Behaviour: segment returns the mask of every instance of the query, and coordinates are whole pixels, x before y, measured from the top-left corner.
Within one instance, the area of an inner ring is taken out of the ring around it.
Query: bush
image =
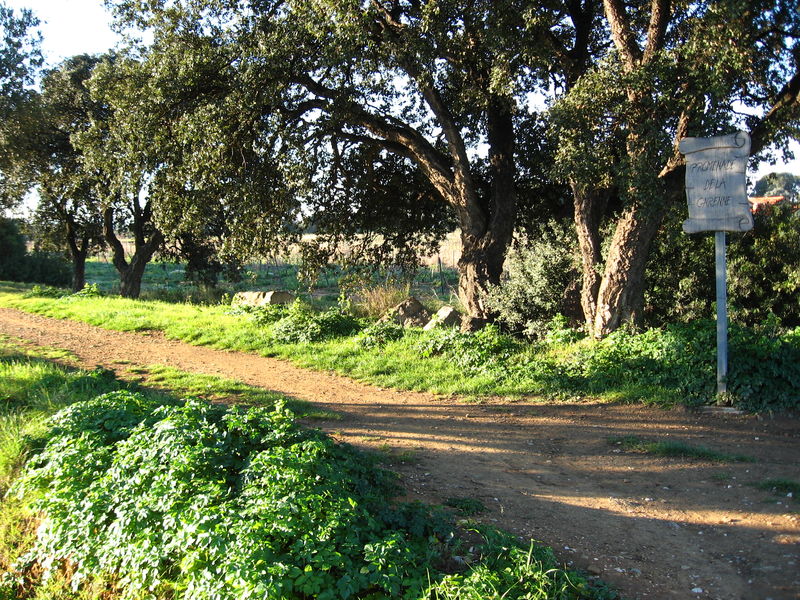
[[[359,331],[363,325],[359,320],[351,315],[342,307],[336,307],[320,312],[316,311],[309,305],[300,300],[296,300],[287,310],[286,316],[274,323],[269,335],[274,342],[286,344],[304,342],[315,342],[338,337],[352,335]]]
[[[497,312],[500,320],[515,331],[537,339],[545,336],[551,321],[557,314],[567,315],[574,324],[582,321],[579,293],[581,276],[580,266],[576,252],[577,244],[573,227],[567,222],[551,221],[542,231],[538,238],[518,242],[506,259],[503,280],[500,285],[491,287],[487,297],[487,304],[490,309]]]
[[[241,304],[230,310],[228,314],[237,315],[246,315],[255,323],[261,326],[270,325],[287,316],[289,311],[289,306],[282,304],[255,306]]]
[[[376,322],[361,331],[357,338],[358,344],[363,348],[379,348],[384,346],[391,341],[401,340],[405,333],[403,326],[393,321],[387,321],[385,322]]]
[[[704,404],[714,399],[716,391],[716,327],[713,321],[701,321],[688,324],[674,324],[662,329],[651,329],[638,334],[623,327],[602,340],[585,345],[565,362],[566,372],[574,378],[570,386],[585,393],[596,393],[625,386],[660,387],[689,404]],[[787,410],[800,408],[800,332],[796,329],[783,334],[776,334],[732,324],[729,333],[729,373],[727,385],[730,398],[737,406],[752,411]]]
[[[0,274],[0,279],[21,282],[34,282],[47,285],[58,286],[68,285],[71,281],[72,275],[70,264],[59,253],[39,252],[27,253],[25,239],[19,230],[17,223],[9,219],[0,218]]]
[[[25,270],[23,264],[26,254],[26,245],[24,236],[20,232],[17,222],[9,219],[0,218],[0,258],[0,279],[15,281],[21,281],[21,277]]]
[[[93,574],[115,574],[126,598],[173,597],[189,600],[264,598],[308,599],[458,597],[459,586],[495,586],[496,597],[523,598],[528,591],[548,590],[541,598],[597,598],[581,577],[561,570],[548,549],[524,548],[513,537],[486,527],[479,529],[486,543],[468,551],[477,559],[462,576],[446,577],[438,569],[458,542],[451,518],[419,503],[392,505],[396,479],[352,447],[337,444],[319,431],[300,428],[285,409],[225,407],[196,400],[162,406],[135,393],[115,392],[65,409],[52,417],[49,442],[31,462],[16,491],[47,491],[35,505],[46,515],[35,545],[18,566],[38,566],[51,573],[69,560],[74,587]],[[5,591],[13,594],[21,584],[13,577],[5,581]]]
[[[490,372],[503,377],[509,364],[509,359],[522,349],[522,344],[513,338],[502,333],[496,325],[491,324],[474,333],[463,333],[453,328],[435,329],[427,333],[416,345],[416,349],[420,356],[424,358],[439,355],[444,355],[452,359],[460,366],[472,372]]]
[[[771,214],[757,213],[754,217],[754,228],[747,233],[728,235],[728,291],[731,319],[747,326],[756,326],[774,313],[785,327],[800,327],[800,243],[800,212],[793,211],[791,205],[775,206]],[[690,235],[683,234],[680,223],[686,214],[677,208],[670,212],[655,243],[646,271],[645,323],[650,326],[660,326],[670,323],[713,318],[715,296],[714,235]]]

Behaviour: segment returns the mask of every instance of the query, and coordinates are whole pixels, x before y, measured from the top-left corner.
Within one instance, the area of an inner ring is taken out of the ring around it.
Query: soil
[[[543,402],[535,397],[514,402],[499,397],[472,404],[458,398],[380,388],[329,373],[304,370],[280,360],[203,348],[165,339],[161,333],[132,334],[108,331],[81,323],[56,320],[0,308],[0,332],[32,345],[70,349],[80,366],[113,368],[120,377],[135,378],[131,367],[164,364],[187,371],[223,376],[306,400],[340,415],[341,419],[312,423],[353,445],[387,451],[389,467],[401,473],[408,498],[439,504],[452,497],[479,499],[488,509],[480,518],[551,546],[562,561],[614,585],[626,599],[800,599],[800,501],[759,489],[754,484],[777,478],[800,481],[800,420],[792,415],[754,416],[723,413],[712,414],[638,406],[601,404],[590,398],[578,403]],[[755,463],[718,463],[696,459],[667,458],[629,451],[609,441],[610,436],[635,435],[651,441],[673,440],[755,458]]]

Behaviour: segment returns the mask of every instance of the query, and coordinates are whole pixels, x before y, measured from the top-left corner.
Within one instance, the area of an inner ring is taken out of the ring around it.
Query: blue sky
[[[43,50],[48,65],[54,65],[69,56],[84,53],[101,53],[116,45],[120,37],[110,29],[111,15],[104,7],[102,0],[3,0],[6,5],[16,9],[29,8],[37,15],[42,23],[41,30],[43,37]],[[756,179],[762,175],[774,171],[788,171],[800,175],[800,145],[796,141],[792,146],[797,158],[788,164],[780,163],[774,166],[763,164],[756,173],[750,173],[751,178]]]

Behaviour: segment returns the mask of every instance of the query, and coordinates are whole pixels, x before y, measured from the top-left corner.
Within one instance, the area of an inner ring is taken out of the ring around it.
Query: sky
[[[103,52],[115,46],[119,40],[119,36],[111,30],[111,14],[104,8],[102,0],[2,0],[8,6],[16,9],[29,8],[36,14],[42,23],[40,28],[43,36],[42,48],[47,63],[52,66],[69,56],[85,53],[93,54]],[[790,172],[800,176],[800,143],[795,142],[792,147],[797,158],[789,163],[780,162],[774,166],[762,164],[756,172],[747,173],[753,181],[770,172]]]
[[[14,9],[29,8],[34,12],[41,22],[40,29],[43,37],[42,48],[48,65],[54,65],[67,57],[84,53],[92,54],[104,52],[114,46],[120,37],[110,29],[111,15],[104,8],[102,0],[3,0],[6,5]]]

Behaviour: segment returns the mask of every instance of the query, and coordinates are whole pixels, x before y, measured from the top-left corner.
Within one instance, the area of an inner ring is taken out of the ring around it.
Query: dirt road
[[[412,459],[391,466],[402,474],[408,497],[439,503],[450,497],[479,498],[489,509],[481,518],[552,546],[561,559],[616,586],[626,598],[753,600],[800,599],[800,501],[754,488],[757,483],[776,477],[800,482],[800,421],[790,418],[700,415],[677,409],[668,411],[638,406],[602,405],[589,400],[579,403],[508,402],[497,398],[477,405],[428,394],[383,389],[331,374],[299,369],[284,361],[193,346],[165,339],[160,333],[130,334],[108,331],[80,323],[55,320],[0,308],[0,333],[38,345],[71,350],[85,368],[99,365],[116,370],[121,378],[131,366],[161,364],[188,371],[224,376],[306,400],[339,413],[342,420],[314,422],[338,438],[359,446],[391,448],[393,455]],[[610,436],[637,435],[648,440],[674,440],[754,457],[757,462],[723,464],[697,460],[662,458],[626,451],[608,441]]]

